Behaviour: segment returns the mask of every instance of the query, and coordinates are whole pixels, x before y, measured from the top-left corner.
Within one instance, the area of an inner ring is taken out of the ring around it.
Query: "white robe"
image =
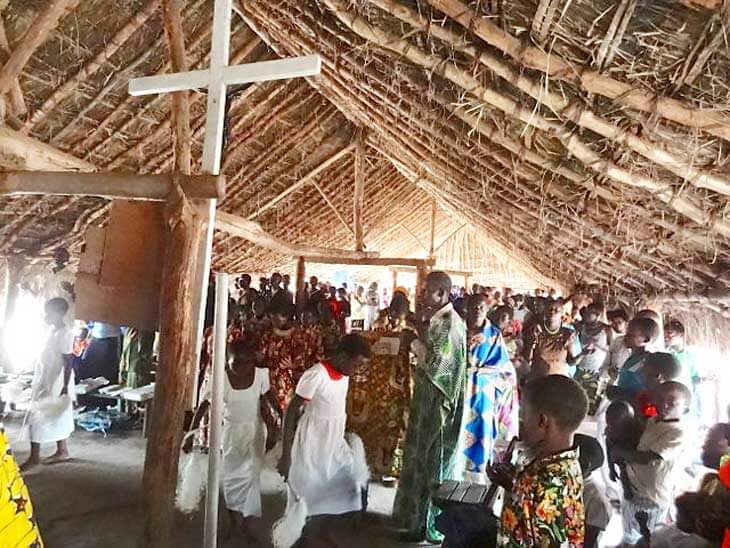
[[[74,430],[73,409],[72,399],[74,391],[73,377],[69,380],[68,391],[68,396],[60,396],[63,386],[65,361],[63,356],[71,354],[73,346],[73,334],[70,328],[64,326],[59,328],[51,328],[46,342],[35,370],[32,388],[31,407],[29,418],[29,427],[31,443],[48,443],[67,439]]]
[[[309,516],[324,514],[341,514],[361,510],[361,491],[358,482],[358,460],[352,448],[345,439],[346,412],[346,401],[349,379],[319,363],[307,370],[297,385],[296,394],[308,401],[296,432],[291,454],[291,463],[289,483],[296,494],[305,500]]]
[[[253,384],[248,388],[239,390],[232,387],[227,375],[225,376],[223,438],[223,486],[225,502],[228,509],[240,513],[245,517],[261,517],[261,472],[265,448],[266,430],[260,414],[260,398],[269,391],[269,370],[256,367]]]

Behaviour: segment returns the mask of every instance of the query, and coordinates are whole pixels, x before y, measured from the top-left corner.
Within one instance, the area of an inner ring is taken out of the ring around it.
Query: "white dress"
[[[297,385],[296,394],[308,401],[296,432],[291,454],[291,463],[289,483],[295,493],[306,501],[309,516],[324,514],[341,514],[361,510],[361,494],[356,478],[356,459],[352,449],[345,439],[346,411],[346,398],[350,379],[319,362],[306,371]]]
[[[225,374],[223,438],[223,486],[225,502],[228,509],[240,513],[245,517],[253,516],[261,518],[261,471],[265,448],[266,429],[260,414],[260,398],[269,391],[269,370],[256,367],[252,385],[245,389],[234,389]]]
[[[73,409],[72,399],[74,390],[73,378],[69,379],[68,396],[61,397],[64,375],[64,355],[72,354],[73,344],[73,334],[70,328],[64,326],[59,328],[51,328],[47,340],[35,369],[32,387],[31,410],[29,420],[30,441],[36,443],[49,443],[67,439],[74,430]]]

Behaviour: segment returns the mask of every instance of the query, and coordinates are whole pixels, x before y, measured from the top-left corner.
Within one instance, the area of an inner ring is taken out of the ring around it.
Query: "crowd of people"
[[[695,394],[703,380],[684,339],[684,328],[677,319],[663,319],[651,310],[638,310],[632,317],[623,309],[607,310],[601,300],[579,292],[565,300],[552,291],[524,295],[475,285],[470,292],[453,286],[447,274],[433,271],[426,280],[416,307],[411,306],[407,289],[396,289],[388,306],[362,325],[348,321],[356,307],[376,302],[377,287],[355,289],[352,294],[312,278],[297,299],[283,276],[273,275],[254,292],[247,276],[238,280],[231,304],[230,341],[244,341],[257,366],[268,372],[266,431],[284,435],[279,468],[297,494],[308,503],[310,516],[361,510],[358,443],[345,436],[345,430],[359,434],[369,468],[380,479],[398,481],[393,516],[405,540],[442,543],[446,546],[596,546],[616,507],[621,509],[624,546],[634,546],[651,537],[656,547],[662,539],[690,534],[711,544],[722,537],[723,487],[708,493],[706,486],[691,494],[713,503],[712,520],[685,526],[680,512],[690,506],[684,493],[675,508],[673,501],[687,485],[683,478],[697,454],[700,408]],[[500,485],[507,491],[498,521],[443,510],[432,501],[436,487],[448,480]],[[711,429],[702,462],[718,469],[720,459],[706,457],[728,450],[727,424]],[[506,447],[519,434],[521,461],[502,461]],[[255,472],[246,491],[230,485],[226,500],[256,489]],[[590,435],[576,433],[590,414],[599,427]],[[607,489],[595,486],[605,478]],[[209,363],[200,370],[205,378]]]
[[[303,534],[317,547],[320,519],[365,509],[369,477],[398,484],[392,514],[404,540],[428,542],[453,548],[475,546],[596,546],[615,509],[620,509],[624,546],[649,545],[717,546],[730,523],[729,469],[730,425],[722,422],[709,429],[700,455],[702,403],[697,395],[704,378],[687,344],[682,323],[649,310],[608,310],[599,297],[578,291],[565,300],[552,291],[516,294],[508,288],[455,288],[445,272],[430,272],[413,303],[406,288],[396,288],[389,299],[374,284],[351,291],[311,278],[298,292],[291,289],[289,276],[274,273],[253,289],[250,275],[240,276],[230,294],[227,359],[224,390],[222,486],[232,523],[253,539],[251,523],[261,516],[261,475],[272,454],[290,491],[284,523],[293,527],[293,512],[310,516]],[[66,395],[72,373],[75,348],[68,346],[68,302],[55,297],[46,303],[46,319],[52,330],[35,386]],[[212,311],[209,307],[199,371],[198,404],[184,451],[207,453],[212,371]],[[497,517],[486,506],[442,505],[433,498],[439,486],[450,480],[503,487],[504,495]],[[65,441],[73,427],[68,404],[55,423],[31,424],[31,461],[38,462],[40,443],[57,442],[56,460],[69,457]],[[687,493],[686,472],[699,462],[716,471]],[[129,355],[141,352],[139,336],[129,338]],[[109,338],[92,331],[89,340]],[[518,452],[511,451],[518,436]]]

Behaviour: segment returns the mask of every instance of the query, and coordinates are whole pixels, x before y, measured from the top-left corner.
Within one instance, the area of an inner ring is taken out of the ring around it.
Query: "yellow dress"
[[[39,548],[44,546],[34,516],[33,508],[26,485],[23,481],[19,468],[11,452],[7,436],[1,424],[0,427],[0,548]]]

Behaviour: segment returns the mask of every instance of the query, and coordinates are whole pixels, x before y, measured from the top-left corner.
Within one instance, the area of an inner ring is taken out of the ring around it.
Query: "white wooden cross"
[[[134,96],[189,90],[208,87],[207,112],[202,161],[202,172],[214,175],[219,175],[222,152],[227,87],[231,85],[318,75],[321,69],[320,57],[315,55],[241,65],[229,66],[230,35],[232,0],[215,0],[211,43],[210,64],[208,69],[132,79],[129,84],[129,93]],[[207,234],[198,251],[198,267],[194,283],[195,293],[193,297],[198,314],[196,320],[196,355],[199,359],[202,343],[203,322],[211,257],[215,218],[216,200],[209,200],[203,213],[207,222]],[[204,547],[213,548],[217,543],[217,530],[218,496],[208,496],[206,505]],[[214,369],[211,409],[212,416],[220,416],[222,401],[223,364],[224,356],[215,356],[217,365]],[[217,494],[217,485],[219,458],[219,451],[210,451],[208,490]],[[210,447],[220,447],[220,428],[212,428]],[[222,322],[216,321],[216,330],[225,325],[225,315],[227,311],[223,310]]]
[[[218,175],[220,168],[224,125],[226,89],[231,85],[318,75],[321,68],[321,60],[318,55],[314,55],[240,65],[228,66],[229,59],[232,0],[215,0],[210,65],[208,69],[146,77],[133,79],[129,82],[129,94],[136,96],[197,89],[208,87],[207,114],[202,163],[203,172]]]

